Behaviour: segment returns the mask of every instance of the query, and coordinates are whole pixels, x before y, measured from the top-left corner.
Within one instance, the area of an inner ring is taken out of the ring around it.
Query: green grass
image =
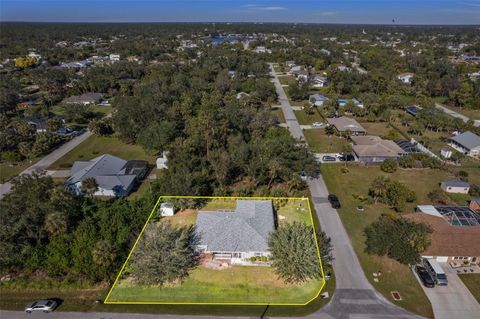
[[[378,167],[372,167],[348,166],[350,171],[346,174],[340,173],[341,166],[325,165],[320,169],[330,192],[335,193],[339,198],[342,204],[339,214],[352,242],[354,248],[367,277],[375,288],[383,294],[387,299],[400,306],[423,316],[432,318],[433,314],[429,301],[408,267],[388,258],[369,255],[364,252],[365,245],[364,228],[375,220],[383,213],[392,213],[393,211],[385,205],[381,204],[371,205],[366,205],[355,199],[352,195],[367,195],[369,186],[375,177],[384,174],[407,185],[418,194],[418,200],[414,203],[408,204],[405,212],[412,212],[415,205],[429,202],[427,195],[430,191],[437,187],[439,181],[443,179],[446,173],[442,171],[434,171],[426,169],[414,170],[400,170],[393,174],[382,173]],[[390,294],[391,291],[399,291],[403,299],[402,301],[394,301]],[[382,271],[379,283],[374,282],[372,273]],[[365,207],[365,211],[361,213],[357,212],[355,207],[360,204]]]
[[[306,224],[311,225],[310,213],[309,213],[307,201],[298,199],[291,199],[283,206],[278,209],[277,213],[279,225],[286,223],[301,222]]]
[[[323,118],[317,110],[314,110],[313,114],[308,114],[303,110],[299,110],[301,111],[294,111],[296,117],[300,125],[310,125],[314,123],[315,122],[324,122]]]
[[[8,181],[30,166],[35,162],[30,163],[30,162],[26,160],[19,163],[17,165],[11,166],[10,164],[4,163],[0,163],[0,183],[4,183]]]
[[[360,122],[360,125],[364,127],[366,130],[368,135],[373,135],[382,136],[386,135],[389,131],[393,129],[394,128],[390,127],[388,123],[382,122]]]
[[[465,285],[469,290],[478,302],[480,303],[480,274],[459,274],[460,279],[462,280]]]
[[[342,152],[343,148],[348,142],[346,139],[333,135],[329,136],[326,134],[324,129],[313,129],[309,130],[305,130],[304,133],[306,139],[309,145],[311,150],[318,153],[329,153]]]
[[[294,76],[289,75],[285,75],[283,76],[278,76],[278,77],[280,84],[285,85],[289,85],[291,83],[296,82],[296,80]]]
[[[305,303],[316,296],[322,284],[322,280],[312,280],[304,284],[285,284],[273,271],[271,267],[235,266],[222,270],[213,270],[200,266],[191,272],[189,276],[183,283],[170,286],[140,286],[123,281],[119,281],[113,290],[108,301],[139,301],[146,302],[150,301],[171,302],[205,302],[232,303],[236,302],[243,303]]]
[[[272,108],[270,112],[277,117],[278,121],[281,123],[286,123],[286,121],[283,112],[281,108]]]
[[[63,169],[70,168],[76,160],[91,160],[91,159],[104,154],[114,155],[126,160],[145,160],[152,164],[155,162],[155,157],[146,153],[141,146],[132,144],[126,144],[116,137],[101,137],[92,135],[71,151],[66,154],[61,158],[52,164],[48,169]]]

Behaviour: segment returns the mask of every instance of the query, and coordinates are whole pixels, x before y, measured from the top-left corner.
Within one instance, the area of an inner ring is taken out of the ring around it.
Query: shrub
[[[381,165],[381,170],[388,173],[394,173],[397,169],[398,164],[397,163],[395,160],[391,159],[386,159]]]

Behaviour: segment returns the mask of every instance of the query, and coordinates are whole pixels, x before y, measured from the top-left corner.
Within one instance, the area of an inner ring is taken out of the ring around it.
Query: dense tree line
[[[22,175],[13,181],[13,190],[0,201],[0,263],[0,273],[22,274],[26,276],[43,274],[61,280],[94,282],[112,279],[119,266],[123,263],[132,244],[145,220],[153,202],[146,198],[135,201],[116,199],[108,201],[91,198],[76,197],[61,186],[56,186],[50,177],[34,174],[32,175]]]

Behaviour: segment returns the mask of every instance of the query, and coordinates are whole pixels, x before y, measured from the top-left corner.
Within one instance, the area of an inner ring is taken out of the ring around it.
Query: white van
[[[444,271],[435,259],[423,258],[423,264],[426,269],[433,279],[437,285],[448,285],[448,282],[447,277]]]

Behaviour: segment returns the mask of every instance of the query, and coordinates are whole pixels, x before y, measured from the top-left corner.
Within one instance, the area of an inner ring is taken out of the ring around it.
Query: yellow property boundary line
[[[150,305],[154,304],[163,305],[199,305],[240,306],[267,306],[305,306],[317,298],[318,298],[326,283],[320,252],[318,241],[316,235],[316,231],[311,208],[309,197],[247,197],[225,196],[160,196],[153,208],[146,222],[137,238],[124,263],[116,278],[103,303],[106,304],[137,304]],[[315,243],[320,264],[320,268],[322,277],[322,284],[317,294],[307,302],[302,304],[288,303],[270,303],[266,302],[262,303],[220,302],[153,302],[140,302],[134,301],[130,302],[116,301],[108,301],[110,296],[130,258],[143,233],[151,219],[158,205],[162,199],[170,199],[246,199],[269,200],[306,200],[314,233]]]

